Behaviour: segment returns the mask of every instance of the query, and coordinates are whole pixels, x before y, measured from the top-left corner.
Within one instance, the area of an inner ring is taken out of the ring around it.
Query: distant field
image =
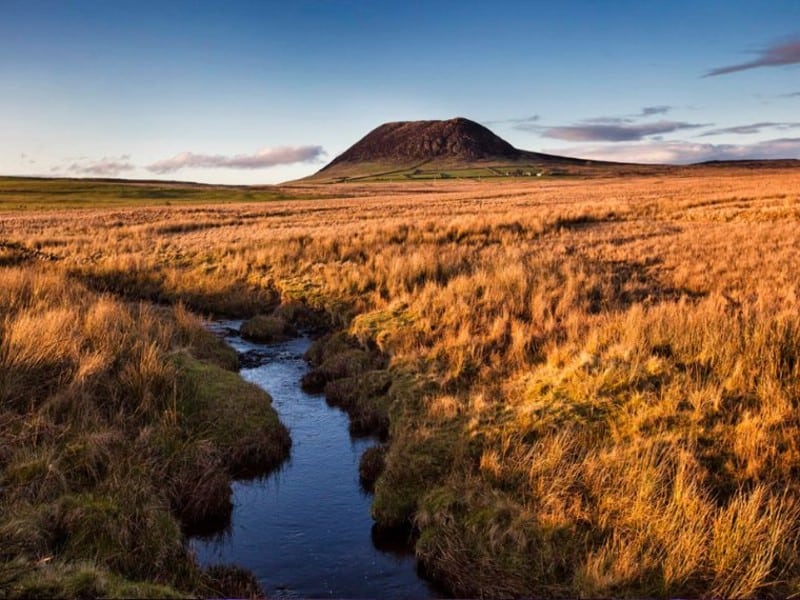
[[[355,178],[354,181],[367,181],[371,180],[384,181],[421,180],[458,178],[473,179],[496,178],[529,177],[551,177],[567,174],[558,170],[554,171],[533,166],[523,168],[518,165],[501,166],[494,167],[455,169],[436,169],[414,168],[388,174],[369,176],[362,178]]]
[[[352,182],[422,180],[457,178],[473,179],[494,178],[530,177],[548,177],[567,174],[560,170],[546,169],[535,166],[522,167],[518,165],[502,165],[480,168],[434,168],[423,166],[391,171],[386,171],[364,176],[355,176],[345,180]]]
[[[427,161],[422,163],[400,166],[393,164],[369,163],[351,166],[338,165],[333,175],[329,175],[324,171],[302,181],[349,183],[361,183],[377,181],[392,181],[396,182],[414,180],[420,181],[444,179],[505,179],[526,178],[601,177],[616,176],[620,174],[651,174],[666,173],[676,170],[668,167],[640,165],[602,166],[597,167],[568,165],[560,166],[520,162],[506,164],[494,161],[485,161],[485,166],[478,163],[466,167],[444,162],[440,163]]]
[[[15,210],[24,210],[142,206],[163,206],[182,204],[247,202],[259,202],[317,197],[320,193],[312,194],[286,191],[276,186],[253,187],[245,186],[220,186],[183,183],[146,182],[81,179],[55,179],[0,177],[0,211]]]
[[[171,556],[142,553],[142,564],[120,559],[138,548],[135,536],[112,537],[111,550],[75,536],[80,517],[107,533],[121,524],[104,499],[119,482],[107,464],[133,441],[154,454],[171,447],[165,435],[185,425],[168,400],[185,363],[172,361],[164,374],[156,358],[184,355],[198,327],[190,313],[248,316],[271,312],[280,298],[284,316],[304,305],[325,310],[337,333],[318,353],[320,381],[352,413],[389,426],[372,512],[382,526],[413,524],[420,533],[416,552],[432,575],[458,597],[789,597],[800,593],[800,177],[798,169],[717,169],[710,167],[622,178],[471,177],[460,179],[287,186],[260,191],[148,184],[139,187],[71,182],[36,183],[2,180],[0,228],[0,394],[15,394],[0,412],[0,437],[18,442],[0,449],[3,477],[0,498],[0,580],[45,572],[41,557],[55,557],[61,582],[87,561],[115,577],[197,590],[189,557],[183,579],[159,568]],[[101,417],[69,408],[105,371],[115,369],[115,379],[100,378],[97,401],[103,407],[109,380],[136,392],[107,397],[145,402],[149,422],[122,435]],[[153,304],[179,306],[170,327],[160,326]],[[64,415],[77,419],[93,445],[76,444]],[[390,358],[386,370],[364,357],[378,351]],[[49,519],[58,518],[64,538],[49,538]],[[215,473],[207,446],[192,449]],[[34,207],[80,207],[85,210],[37,211]],[[155,487],[147,502],[167,503]],[[126,494],[114,503],[143,502]],[[158,539],[175,539],[163,526]],[[28,527],[36,537],[14,536]]]

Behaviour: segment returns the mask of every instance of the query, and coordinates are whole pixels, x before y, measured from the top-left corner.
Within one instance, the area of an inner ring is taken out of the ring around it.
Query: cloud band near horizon
[[[197,154],[190,152],[184,152],[169,158],[148,165],[146,169],[152,172],[160,174],[171,173],[186,168],[207,168],[258,169],[303,162],[314,162],[326,154],[322,146],[307,146],[293,147],[287,147],[266,148],[249,155],[242,154],[233,156]]]
[[[544,128],[540,135],[546,137],[570,141],[609,141],[614,142],[637,141],[650,136],[664,134],[682,130],[699,128],[707,125],[684,122],[663,120],[657,122],[633,124],[601,123],[589,123],[585,124]]]
[[[663,164],[687,164],[716,160],[800,159],[800,138],[779,138],[750,144],[716,144],[681,141],[648,141],[640,143],[627,143],[608,145],[576,146],[570,148],[544,149],[549,153],[557,153],[580,158],[621,162]]]
[[[730,134],[745,135],[761,133],[762,129],[770,129],[785,130],[794,129],[800,127],[800,122],[760,122],[729,127],[710,130],[699,135],[698,137],[705,137],[726,134]]]
[[[104,177],[115,177],[126,171],[134,170],[136,167],[129,162],[130,155],[123,155],[117,158],[111,157],[104,157],[100,160],[92,161],[80,160],[71,164],[67,169],[68,172],[85,175],[92,175]],[[53,171],[59,170],[57,166],[50,170]]]

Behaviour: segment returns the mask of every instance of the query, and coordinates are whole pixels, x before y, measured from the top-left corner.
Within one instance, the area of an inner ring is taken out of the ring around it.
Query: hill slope
[[[386,123],[378,127],[330,163],[323,171],[342,164],[382,159],[415,162],[437,158],[454,159],[468,161],[502,158],[507,159],[518,159],[521,152],[480,124],[460,117],[445,121],[419,121]]]
[[[544,154],[517,149],[482,125],[463,117],[447,120],[391,122],[377,127],[315,174],[305,180],[320,181],[378,179],[420,179],[461,175],[474,177],[479,176],[534,175],[545,169],[559,169],[614,164]]]

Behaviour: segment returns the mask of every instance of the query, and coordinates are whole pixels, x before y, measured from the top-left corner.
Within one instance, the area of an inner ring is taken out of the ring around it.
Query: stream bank
[[[244,340],[239,336],[240,320],[215,324],[214,328],[239,354],[242,365],[241,376],[268,391],[282,422],[290,429],[293,444],[290,459],[277,471],[264,478],[233,482],[234,507],[230,525],[223,533],[191,540],[200,564],[232,563],[253,571],[267,594],[272,597],[336,597],[429,598],[438,595],[419,575],[410,540],[380,534],[374,527],[370,512],[371,497],[359,483],[359,461],[364,452],[378,442],[371,437],[351,437],[349,417],[340,410],[329,406],[322,395],[305,392],[299,384],[310,368],[303,358],[311,343],[306,336],[271,344],[260,344]]]

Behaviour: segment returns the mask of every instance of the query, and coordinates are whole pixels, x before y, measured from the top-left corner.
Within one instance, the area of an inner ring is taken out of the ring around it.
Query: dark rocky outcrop
[[[335,167],[365,163],[379,163],[405,165],[417,163],[421,164],[432,160],[457,164],[468,164],[480,161],[510,162],[523,161],[569,163],[585,163],[581,160],[525,151],[516,148],[482,125],[465,118],[459,117],[447,120],[437,120],[390,122],[381,125],[369,133],[343,153],[338,156],[318,173],[322,174]]]

